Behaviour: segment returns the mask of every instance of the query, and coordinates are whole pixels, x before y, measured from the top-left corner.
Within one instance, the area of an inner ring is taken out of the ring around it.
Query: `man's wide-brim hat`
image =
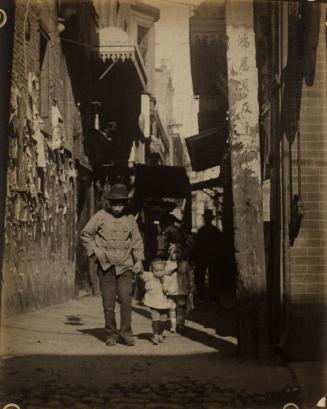
[[[213,211],[210,209],[205,209],[204,214],[203,212],[203,217],[208,218],[214,219],[212,218],[216,217],[213,215]]]
[[[123,200],[127,200],[129,199],[127,187],[123,184],[119,184],[114,184],[111,188],[109,192],[105,193],[104,198],[110,200],[114,201]]]

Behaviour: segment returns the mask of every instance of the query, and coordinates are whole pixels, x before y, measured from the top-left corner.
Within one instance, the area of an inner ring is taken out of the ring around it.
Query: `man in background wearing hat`
[[[223,236],[220,230],[211,224],[214,217],[213,213],[211,209],[206,209],[203,214],[204,224],[198,231],[195,237],[196,268],[195,273],[196,288],[199,301],[202,302],[206,299],[205,276],[206,271],[208,268],[209,284],[209,296],[211,302],[218,302],[219,290],[218,282],[219,276],[219,270],[221,266],[221,258],[223,250]]]
[[[169,245],[174,244],[183,244],[183,235],[181,227],[181,219],[182,217],[179,211],[175,209],[169,213],[166,218],[166,226],[163,231],[164,234],[167,238]]]
[[[109,203],[108,209],[98,211],[89,221],[81,233],[81,240],[86,249],[89,256],[96,256],[105,320],[105,327],[107,334],[106,344],[110,346],[116,345],[118,340],[129,346],[135,345],[131,326],[133,273],[140,273],[143,269],[144,251],[143,242],[136,222],[133,215],[127,215],[128,192],[125,184],[113,184],[109,193],[104,194]],[[115,307],[117,294],[121,304],[121,324],[119,333],[117,329],[115,314]]]

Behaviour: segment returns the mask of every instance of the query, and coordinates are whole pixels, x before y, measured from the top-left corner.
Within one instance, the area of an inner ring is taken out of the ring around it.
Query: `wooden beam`
[[[241,355],[253,358],[267,358],[269,354],[267,299],[262,201],[259,126],[258,75],[256,64],[256,55],[252,0],[226,0],[226,31],[228,39],[227,55],[228,77],[228,87],[230,122],[231,163],[232,171],[232,185],[234,208],[234,226],[236,261],[238,269],[238,282],[237,291],[240,311],[239,324],[239,346]]]

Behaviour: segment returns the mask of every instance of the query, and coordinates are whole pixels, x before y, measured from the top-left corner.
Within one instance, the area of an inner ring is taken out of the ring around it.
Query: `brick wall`
[[[302,99],[300,127],[301,131],[302,181],[302,195],[305,213],[299,235],[291,252],[291,265],[292,279],[291,286],[293,309],[293,338],[291,355],[299,357],[299,350],[302,356],[313,353],[321,352],[326,339],[324,338],[326,318],[325,314],[327,289],[327,262],[326,255],[327,247],[326,243],[327,211],[327,103],[326,95],[327,89],[327,65],[325,23],[326,5],[322,5],[321,26],[317,56],[316,72],[314,85],[310,88],[304,84]],[[297,165],[296,142],[293,147],[293,183],[294,193],[297,193]]]
[[[3,276],[3,297],[2,314],[9,315],[38,308],[68,299],[75,294],[75,236],[76,202],[76,179],[75,160],[73,151],[74,129],[82,127],[74,99],[65,61],[61,48],[57,27],[57,17],[55,4],[48,2],[42,3],[30,2],[28,9],[23,2],[17,2],[15,21],[14,44],[12,70],[12,95],[11,108],[13,114],[9,141],[8,181],[7,185],[5,240]],[[44,129],[47,133],[41,132],[37,140],[35,129],[35,111],[40,112],[40,91],[31,92],[26,78],[32,73],[35,77],[35,83],[40,85],[40,21],[48,37],[48,60],[45,74],[47,78],[43,85],[47,91],[44,102],[49,98],[49,112],[44,115]],[[51,107],[56,101],[64,122],[60,129],[60,140],[58,148],[54,148],[51,121]],[[40,163],[41,153],[44,153],[44,164]]]

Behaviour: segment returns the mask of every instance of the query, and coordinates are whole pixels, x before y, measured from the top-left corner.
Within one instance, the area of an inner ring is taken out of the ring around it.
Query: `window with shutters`
[[[51,111],[50,98],[50,61],[49,63],[50,55],[50,38],[46,30],[40,25],[39,34],[40,35],[39,42],[40,76],[39,96],[40,94],[39,103],[39,109],[40,115],[44,123],[44,131],[49,134],[51,133],[51,126],[50,115]]]

